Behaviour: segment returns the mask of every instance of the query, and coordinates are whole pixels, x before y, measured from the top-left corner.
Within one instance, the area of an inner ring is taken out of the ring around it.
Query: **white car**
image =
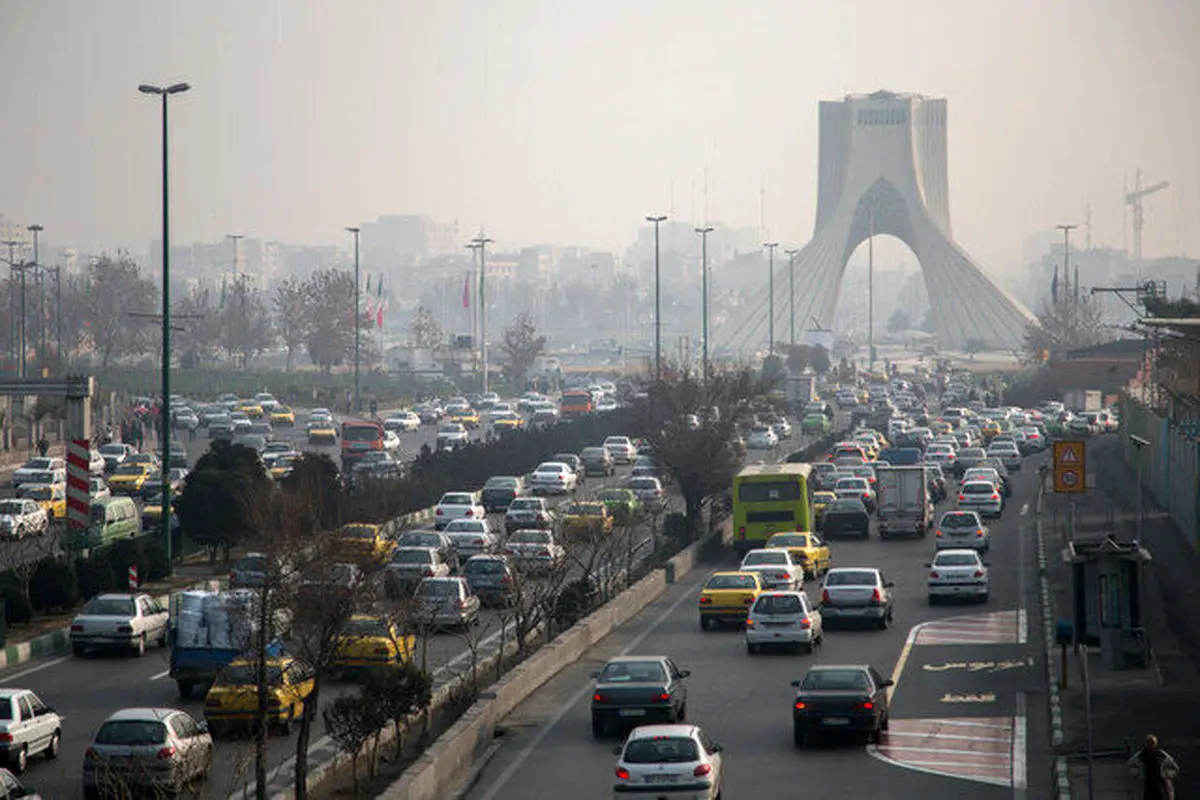
[[[100,499],[112,497],[112,493],[104,479],[99,477],[94,477],[90,479],[90,497],[93,502]]]
[[[15,470],[12,476],[12,487],[19,487],[22,483],[41,482],[34,479],[39,473],[64,471],[67,469],[65,459],[54,457],[38,457],[27,460],[22,466]]]
[[[557,541],[553,533],[545,530],[519,529],[508,536],[503,552],[512,558],[515,563],[532,572],[552,572],[566,560],[566,551]]]
[[[150,644],[167,645],[168,611],[149,595],[144,593],[113,593],[98,595],[87,603],[80,614],[72,620],[69,637],[74,654],[81,657],[90,649],[132,649],[136,655],[143,656]]]
[[[766,592],[759,595],[747,616],[745,637],[748,653],[753,654],[765,647],[799,647],[810,654],[815,647],[823,642],[823,620],[820,611],[812,606],[803,590]]]
[[[488,519],[470,519],[460,518],[449,522],[443,531],[450,540],[458,556],[460,563],[464,563],[469,558],[474,555],[495,553],[499,548],[499,538]]]
[[[486,519],[486,511],[478,501],[475,493],[465,492],[446,492],[439,500],[434,512],[435,526],[438,530],[445,528],[450,521],[461,518],[470,519]]]
[[[0,538],[9,539],[22,539],[28,536],[44,535],[49,529],[49,517],[47,512],[37,501],[27,498],[10,498],[0,500]]]
[[[770,427],[779,439],[790,439],[792,435],[792,427],[790,422],[783,415],[778,415],[771,420]]]
[[[469,433],[465,427],[459,423],[447,423],[439,428],[436,439],[437,450],[452,449],[456,447],[468,445],[469,441]]]
[[[605,439],[602,445],[610,454],[615,462],[619,464],[631,464],[637,458],[637,450],[628,436],[610,436]]]
[[[30,757],[43,753],[48,761],[58,758],[61,741],[62,718],[29,689],[1,688],[0,693],[0,752],[9,768],[18,773],[24,772]],[[8,793],[5,797],[25,796]]]
[[[787,591],[802,591],[804,582],[804,568],[793,560],[790,551],[785,549],[753,549],[745,554],[738,571],[757,573],[767,589]]]
[[[689,724],[664,724],[637,727],[630,733],[623,746],[616,748],[613,753],[618,756],[613,793],[614,798],[634,796],[653,798],[670,796],[698,800],[715,800],[722,795],[722,748],[708,733],[698,726]]]
[[[937,550],[962,549],[966,548],[979,550],[985,553],[990,547],[990,530],[983,522],[976,511],[966,510],[945,511],[935,527],[935,545]]]
[[[658,477],[646,475],[636,475],[629,478],[628,487],[643,506],[649,509],[657,509],[666,503],[666,496],[661,481]]]
[[[958,497],[958,508],[977,511],[981,516],[1001,517],[1003,509],[1003,498],[999,488],[989,480],[973,480],[963,483],[960,487]]]
[[[401,450],[401,441],[399,437],[394,431],[385,429],[382,443],[384,452],[395,453]]]
[[[578,477],[573,469],[567,464],[560,462],[544,462],[535,469],[532,475],[530,483],[533,494],[566,494],[575,492],[578,485]]]
[[[267,414],[279,407],[280,403],[271,393],[265,392],[255,394],[254,400],[263,410]]]
[[[927,581],[929,601],[931,605],[943,598],[956,597],[970,597],[980,602],[987,602],[990,592],[990,569],[975,549],[945,549],[937,552],[933,561],[925,566],[931,570]]]
[[[960,486],[973,481],[987,481],[991,483],[996,487],[1002,487],[1002,480],[997,470],[992,467],[974,467],[965,471],[960,481]]]
[[[468,411],[472,408],[467,399],[462,397],[455,397],[448,401],[444,408],[444,414],[451,415]]]
[[[92,449],[89,454],[89,471],[92,476],[102,476],[106,468],[106,460],[98,450]]]
[[[991,458],[997,458],[1003,463],[1005,467],[1011,471],[1020,470],[1021,467],[1022,457],[1017,444],[1010,441],[993,442],[987,449],[987,455]]]
[[[778,446],[779,442],[778,435],[769,427],[761,426],[753,429],[747,439],[746,443],[747,449],[772,449]]]
[[[410,432],[418,430],[421,425],[420,417],[415,413],[411,411],[401,411],[390,414],[384,418],[383,422],[384,430],[404,432]]]
[[[855,476],[851,477],[840,477],[834,486],[833,490],[838,499],[857,499],[863,502],[869,511],[873,511],[876,501],[875,493],[871,486],[869,480],[862,477]]]

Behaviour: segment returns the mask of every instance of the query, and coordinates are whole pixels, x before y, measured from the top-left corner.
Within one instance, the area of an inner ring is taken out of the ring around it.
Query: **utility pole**
[[[1069,296],[1071,279],[1069,267],[1070,245],[1070,232],[1079,226],[1075,224],[1059,224],[1055,227],[1063,232],[1064,238],[1064,280],[1068,285],[1063,295]],[[1076,284],[1074,290],[1074,300],[1078,301],[1079,297],[1078,276],[1078,270],[1076,270]]]
[[[769,295],[768,355],[773,356],[775,352],[775,335],[774,331],[775,313],[774,280],[774,253],[779,244],[773,241],[764,243],[763,247],[768,250],[769,258],[769,285],[768,289]]]
[[[36,333],[38,340],[38,360],[44,364],[45,340],[45,305],[44,282],[40,266],[40,249],[39,244],[40,234],[45,228],[39,224],[30,224],[26,229],[33,234],[33,263],[25,266],[34,268],[38,286],[39,295],[38,308],[38,324]]]
[[[709,294],[709,274],[707,250],[707,237],[715,228],[707,226],[695,228],[695,232],[701,235],[702,253],[701,273],[702,281],[702,330],[701,334],[702,348],[702,374],[704,386],[707,388],[709,380]]]
[[[477,337],[477,308],[478,302],[471,303],[471,298],[475,283],[475,271],[478,261],[478,256],[481,246],[471,241],[464,246],[472,252],[472,266],[465,276],[465,285],[463,290],[464,304],[467,308],[469,313],[472,354],[472,366],[475,362],[474,353],[479,344]]]
[[[875,233],[875,214],[874,205],[870,207],[869,221],[868,254],[868,370],[873,373],[876,356],[876,352],[874,344],[874,285],[873,262],[873,241]]]
[[[233,283],[242,299],[242,306],[239,324],[245,327],[248,323],[245,316],[245,298],[240,284],[239,271],[239,240],[245,237],[239,234],[228,234],[227,238],[231,241],[232,257],[232,269]],[[227,311],[229,324],[228,329],[230,355],[233,362],[233,354],[236,350],[237,339],[242,337],[236,337],[234,321],[237,315],[231,314]],[[243,359],[243,369],[246,363]]]
[[[661,291],[660,268],[660,224],[668,218],[664,215],[647,216],[645,220],[654,224],[655,254],[655,368],[656,383],[661,383],[662,377],[661,336]]]
[[[61,265],[56,265],[54,269],[56,305],[56,365],[58,375],[63,375],[65,361],[63,353],[63,333],[62,300]]]
[[[353,407],[354,411],[361,411],[360,378],[360,347],[361,321],[360,274],[360,227],[346,227],[345,230],[353,235],[354,243],[354,310],[353,314],[354,334],[354,386]]]
[[[24,244],[21,240],[10,239],[0,242],[8,247],[8,258],[7,262],[10,268],[9,284],[10,316],[9,357],[17,365],[18,377],[24,377],[23,367],[18,360],[18,340],[20,336],[20,328],[17,310],[16,276],[21,270],[21,266],[16,259],[16,248]]]
[[[795,315],[795,259],[799,252],[799,249],[787,249],[784,254],[788,256],[789,264],[789,323],[790,331],[789,340],[790,346],[794,348],[796,344]]]
[[[484,236],[482,232],[471,242],[479,248],[479,287],[481,352],[482,370],[482,393],[489,393],[489,385],[487,326],[486,279],[486,245],[495,241]]]
[[[178,83],[167,87],[144,85],[138,87],[142,93],[160,96],[161,102],[162,143],[162,254],[161,387],[161,395],[159,419],[159,435],[161,439],[162,510],[161,517],[161,532],[164,542],[168,563],[172,563],[173,551],[171,524],[173,516],[172,495],[169,476],[171,426],[169,416],[171,351],[170,338],[170,298],[169,179],[168,99],[171,95],[188,91],[191,87],[186,83]]]

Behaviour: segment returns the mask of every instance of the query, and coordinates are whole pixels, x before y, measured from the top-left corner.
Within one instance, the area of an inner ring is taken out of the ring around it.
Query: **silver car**
[[[745,636],[748,653],[753,654],[765,647],[799,647],[810,654],[823,640],[823,620],[821,612],[813,607],[803,591],[766,592],[759,596],[748,613]]]
[[[479,597],[474,593],[466,579],[462,577],[443,577],[439,578],[424,578],[418,585],[414,595],[415,600],[414,617],[419,624],[432,629],[456,627],[465,628],[478,622],[481,604]]]
[[[61,741],[62,719],[53,709],[44,704],[36,694],[26,689],[5,688],[0,690],[0,751],[7,766],[17,773],[25,771],[29,757],[44,753],[48,761],[57,758]]]
[[[867,620],[882,628],[889,627],[893,618],[894,600],[891,593],[894,583],[886,578],[878,568],[834,568],[827,573],[824,580],[820,608],[824,621],[843,620]]]
[[[207,779],[213,761],[213,742],[206,723],[195,719],[185,712],[171,708],[142,708],[125,708],[108,717],[97,731],[84,756],[82,781],[85,797],[108,796],[128,796],[139,789],[178,794]]]
[[[1003,498],[999,488],[989,480],[971,480],[963,483],[960,487],[958,497],[958,508],[977,511],[983,516],[1001,517],[1003,508]]]
[[[1012,471],[1021,470],[1022,456],[1018,446],[1015,442],[1007,441],[1000,441],[991,443],[987,450],[988,457],[999,458],[1006,468]]]
[[[746,553],[738,570],[744,572],[754,572],[758,574],[764,586],[770,589],[780,589],[786,591],[803,590],[804,568],[793,561],[790,551],[782,548],[776,549],[754,549]]]
[[[443,531],[450,540],[461,562],[474,555],[496,552],[499,546],[499,539],[492,527],[489,520],[485,519],[461,519],[451,520]]]

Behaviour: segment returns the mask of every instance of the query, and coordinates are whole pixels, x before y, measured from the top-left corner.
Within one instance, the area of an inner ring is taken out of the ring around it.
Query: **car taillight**
[[[0,742],[6,743],[10,743],[13,741],[13,737],[11,733],[0,733]]]
[[[455,601],[454,606],[457,609],[463,609],[466,605],[464,600],[460,599]]]
[[[604,703],[608,702],[608,697],[600,693],[595,693],[593,696],[593,703]]]
[[[756,622],[752,619],[747,619],[745,623],[746,627],[749,628],[753,628],[756,624]]]
[[[85,752],[85,759],[90,759],[94,760],[99,758],[98,753],[94,747],[88,747]]]
[[[869,701],[864,701],[866,702],[861,703],[861,710],[873,710],[874,706],[873,702]]]
[[[513,581],[509,575],[506,575],[501,578],[501,583],[504,584],[509,584]]]
[[[799,624],[802,629],[807,629],[811,628],[811,620],[806,617],[800,620]]]
[[[423,568],[423,575],[427,577],[431,577],[434,575],[434,571],[432,567],[427,566]]]
[[[702,596],[699,601],[701,605],[712,605],[712,597]]]
[[[965,500],[965,495],[963,494],[959,494],[958,499],[961,502]]]
[[[657,698],[659,702],[666,702],[670,701],[671,697],[669,693],[663,692]]]
[[[936,531],[935,529],[935,537],[941,537],[943,536],[943,532],[941,529],[937,529]]]
[[[752,595],[751,597],[747,597],[743,599],[743,603],[747,605],[749,605],[753,603],[755,599]]]
[[[444,515],[444,512],[442,508],[438,507],[435,511],[435,516],[440,516]]]
[[[176,749],[172,746],[168,746],[159,749],[156,755],[156,758],[162,760],[171,758],[175,755]]]
[[[794,708],[797,710],[804,710],[807,708],[807,704],[805,702],[797,700],[794,704]]]
[[[464,517],[465,516],[468,517],[473,517],[473,510],[468,509],[465,513]]]
[[[993,500],[998,500],[1000,499],[1000,495],[998,493],[994,492],[991,496],[992,501]]]
[[[875,604],[878,604],[882,602],[882,595],[879,589],[875,588],[872,593],[871,602]]]
[[[974,577],[979,578],[983,577],[984,573],[982,569],[977,569],[974,574]]]
[[[540,522],[546,520],[546,518],[545,514],[539,512],[538,514],[537,512],[535,519]]]
[[[617,767],[615,773],[616,777],[621,780],[628,780],[630,776],[629,772],[626,768],[622,767]]]
[[[937,571],[931,571],[929,577],[933,579],[938,579],[939,575]]]
[[[701,777],[706,776],[711,773],[712,769],[711,765],[707,763],[702,763],[695,767],[693,773],[694,777]]]
[[[83,632],[84,628],[82,624],[71,624],[71,632]]]
[[[824,590],[822,593],[822,598],[821,602],[824,604],[828,604],[832,602],[828,591]]]

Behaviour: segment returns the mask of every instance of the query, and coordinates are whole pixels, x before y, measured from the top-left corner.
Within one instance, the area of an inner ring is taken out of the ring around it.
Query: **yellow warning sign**
[[[1086,491],[1086,442],[1081,440],[1063,440],[1054,442],[1053,456],[1054,474],[1054,492],[1059,493],[1080,493]]]

